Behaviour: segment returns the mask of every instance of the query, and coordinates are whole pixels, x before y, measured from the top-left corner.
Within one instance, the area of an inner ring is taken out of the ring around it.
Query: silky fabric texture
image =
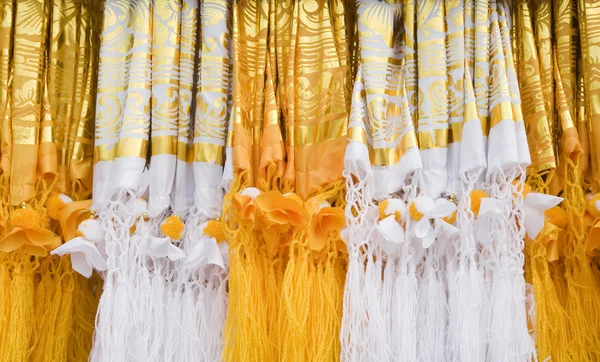
[[[48,252],[73,236],[61,227],[58,217],[59,204],[51,202],[63,193],[67,202],[88,199],[92,190],[93,124],[101,21],[101,2],[85,1],[69,2],[35,1],[3,1],[0,5],[3,14],[0,29],[0,44],[2,55],[0,63],[0,114],[2,121],[0,149],[2,156],[2,227],[0,276],[2,288],[0,303],[0,354],[5,361],[83,361],[87,359],[91,345],[93,327],[101,282],[97,275],[88,280],[73,271],[69,258],[50,257]]]
[[[227,160],[225,151],[231,110],[231,1],[164,0],[158,1],[137,1],[110,0],[105,2],[96,117],[93,211],[98,215],[100,242],[93,241],[106,265],[105,286],[100,303],[93,349],[89,359],[96,361],[145,360],[190,360],[201,356],[208,360],[219,360],[222,350],[221,344],[227,295],[227,243],[222,236],[219,218],[223,201],[223,166]]]
[[[344,184],[342,175],[351,87],[350,38],[352,25],[345,22],[353,17],[345,15],[345,3],[340,1],[236,1],[233,10],[234,70],[232,115],[233,131],[232,136],[234,180],[226,198],[223,215],[232,252],[229,288],[228,316],[225,328],[224,360],[252,359],[257,360],[334,360],[339,358],[339,333],[345,262],[343,243],[339,236]]]

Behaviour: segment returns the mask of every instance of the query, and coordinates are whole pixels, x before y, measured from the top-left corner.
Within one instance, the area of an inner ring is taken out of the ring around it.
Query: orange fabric
[[[27,254],[42,257],[48,255],[48,251],[60,246],[61,242],[60,237],[56,236],[52,231],[38,227],[30,229],[25,229],[14,227],[0,242],[0,252],[5,252],[9,253],[22,247]]]
[[[90,216],[90,212],[89,208],[91,207],[92,200],[86,200],[84,201],[78,201],[69,203],[62,207],[59,212],[59,221],[64,239],[66,242],[76,237],[77,228],[79,224]]]
[[[600,218],[596,218],[593,222],[592,226],[589,233],[588,239],[586,245],[586,252],[591,255],[594,254],[594,250],[600,250]]]
[[[275,251],[281,238],[281,236],[289,231],[291,227],[302,228],[308,223],[308,214],[304,207],[301,200],[294,194],[284,195],[277,191],[271,191],[260,194],[256,199],[256,206],[260,209],[262,217],[261,220],[261,231],[266,244],[270,251]]]
[[[233,200],[234,207],[241,214],[241,222],[249,226],[255,225],[255,223],[258,219],[256,215],[258,210],[255,204],[255,200],[249,196],[245,195],[236,195]]]
[[[305,200],[316,187],[322,186],[341,178],[344,165],[343,161],[347,140],[345,135],[340,137],[317,144],[300,147],[295,148],[296,162],[296,193]]]
[[[327,242],[327,237],[332,233],[336,233],[338,237],[340,230],[344,227],[345,223],[344,212],[341,208],[331,207],[322,207],[311,219],[309,233],[309,248],[314,251],[319,251],[323,249]]]
[[[41,178],[51,181],[57,176],[58,172],[58,159],[56,147],[55,143],[41,143],[39,146],[38,167],[38,171]]]
[[[10,197],[12,205],[18,205],[22,202],[26,202],[32,199],[35,195],[35,187],[37,179],[36,175],[38,156],[38,145],[17,144],[13,144],[12,162],[10,167],[11,177]]]

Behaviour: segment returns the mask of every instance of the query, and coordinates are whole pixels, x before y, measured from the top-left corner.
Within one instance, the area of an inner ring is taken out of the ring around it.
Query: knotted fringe
[[[178,334],[175,330],[169,329],[170,323],[174,320],[167,317],[165,307],[169,303],[166,299],[166,285],[165,276],[168,272],[168,260],[164,258],[157,258],[147,255],[150,248],[151,238],[158,235],[159,224],[167,217],[165,212],[146,221],[142,219],[135,221],[135,234],[130,237],[130,252],[128,265],[130,278],[127,287],[130,291],[130,301],[128,305],[131,331],[128,336],[130,340],[128,353],[133,356],[135,360],[144,361],[171,360],[168,354],[172,352],[167,338],[172,333]],[[134,219],[140,215],[133,215]]]
[[[233,206],[233,198],[242,190],[250,185],[250,175],[246,173],[237,174],[231,185],[230,190],[225,196],[222,217],[226,238],[230,245],[229,299],[225,326],[223,359],[230,362],[251,360],[264,361],[277,361],[278,331],[277,324],[279,305],[279,294],[283,272],[283,261],[276,255],[269,255],[260,232],[255,232],[252,227],[240,223],[241,217],[238,212]]]
[[[567,235],[564,250],[565,257],[564,262],[565,266],[564,275],[567,284],[565,300],[569,341],[573,341],[573,347],[569,346],[569,350],[573,355],[573,360],[600,360],[600,291],[590,267],[590,258],[586,255],[585,248],[587,235],[584,220],[585,200],[582,188],[583,180],[582,173],[574,162],[569,158],[562,164],[566,167],[564,189],[565,209],[568,215]],[[555,285],[560,285],[561,281],[555,281]]]
[[[342,316],[342,304],[344,289],[344,280],[341,276],[345,274],[347,264],[343,249],[339,250],[339,236],[329,238],[323,250],[317,252],[311,251],[309,237],[306,230],[294,230],[289,248],[289,256],[282,283],[282,297],[280,315],[280,359],[287,361],[336,361],[340,355],[339,335]],[[310,217],[316,213],[320,204],[325,201],[334,207],[345,207],[344,180],[339,180],[322,189],[317,190],[305,203]]]
[[[462,187],[457,216],[457,224],[460,231],[460,237],[454,249],[446,253],[451,256],[447,263],[447,276],[449,308],[447,355],[447,360],[455,362],[475,362],[484,360],[484,345],[481,339],[482,332],[479,315],[487,308],[483,304],[484,285],[483,280],[483,273],[478,267],[476,257],[478,245],[475,239],[475,216],[471,206],[471,193],[475,188],[480,172],[474,172],[462,175]]]
[[[485,268],[486,278],[489,282],[487,300],[488,309],[482,311],[484,327],[488,331],[486,336],[487,346],[486,361],[520,361],[537,359],[535,346],[528,330],[527,298],[525,281],[523,273],[524,263],[524,257],[523,253],[525,230],[518,225],[524,225],[521,211],[524,174],[521,169],[517,167],[507,172],[500,170],[493,171],[488,188],[488,195],[502,201],[502,215],[493,221],[490,232],[492,236],[491,244],[482,251],[482,257]]]
[[[166,340],[163,344],[163,354],[161,360],[178,361],[184,361],[200,359],[206,361],[217,361],[221,359],[223,334],[227,304],[227,273],[218,266],[208,265],[203,265],[195,269],[183,268],[184,259],[171,262],[165,259],[168,266],[164,269],[163,278],[166,282],[164,293],[164,304],[166,323],[164,335]],[[201,241],[202,232],[201,225],[206,221],[206,217],[199,212],[197,208],[193,208],[185,221],[186,230],[181,242],[181,247],[188,255],[197,243]]]
[[[378,214],[377,207],[373,201],[368,180],[372,173],[361,179],[349,174],[346,177],[346,228],[349,232],[348,249],[348,270],[346,276],[342,325],[340,334],[341,342],[341,353],[340,357],[342,361],[388,360],[413,361],[417,359],[417,334],[418,286],[415,272],[414,249],[408,240],[393,255],[387,254],[372,241]],[[419,174],[415,172],[407,177],[403,195],[404,201],[409,203],[415,197]],[[407,230],[410,226],[410,219],[407,217]]]
[[[372,227],[370,225],[376,221],[368,212],[376,207],[370,198],[369,181],[370,174],[363,179],[354,176],[346,172],[346,204],[345,213],[346,227],[349,231],[350,237],[346,240],[348,252],[348,265],[343,302],[343,313],[342,324],[340,333],[341,351],[340,357],[341,361],[359,361],[368,360],[367,349],[369,336],[367,307],[364,298],[365,288],[374,285],[370,282],[366,282],[365,267],[370,262],[368,254],[371,249],[368,244]]]
[[[70,329],[72,324],[72,298],[74,289],[70,275],[72,271],[68,260],[64,264],[56,258],[43,258],[33,257],[23,252],[23,249],[18,249],[8,254],[1,253],[0,284],[2,295],[0,299],[0,319],[4,327],[0,334],[0,361],[22,361],[31,360],[60,361],[66,359]],[[40,180],[35,185],[36,193],[28,205],[39,214],[42,225],[46,225],[47,216],[45,206],[49,194],[55,183]],[[0,177],[1,213],[6,232],[10,231],[9,218],[15,207],[10,205],[9,181],[6,173]],[[63,274],[67,275],[64,279]]]
[[[534,330],[533,336],[535,340],[539,360],[545,361],[549,358],[559,361],[571,361],[568,350],[573,342],[568,336],[566,313],[564,308],[559,299],[551,274],[551,267],[546,256],[546,247],[543,242],[544,235],[540,233],[535,240],[527,240],[525,244],[526,260],[526,281],[532,285],[535,302],[534,319],[529,321]],[[527,181],[534,192],[548,193],[548,187],[554,172],[544,178],[543,175],[536,174],[530,175]]]
[[[130,286],[136,285],[132,268],[137,263],[139,251],[138,246],[132,243],[130,231],[136,220],[131,204],[135,197],[132,192],[122,190],[101,210],[96,210],[105,232],[105,245],[108,269],[105,276],[103,290],[99,303],[93,345],[89,360],[103,362],[128,360],[132,349],[140,341],[132,340],[136,334],[132,332],[132,328],[140,328],[147,319],[148,315],[141,316],[134,311],[142,305],[132,304],[142,297],[135,295],[139,290]],[[157,330],[154,326],[149,330]]]
[[[445,245],[437,241],[426,250],[424,258],[418,267],[417,274],[419,281],[418,313],[417,322],[418,356],[420,361],[444,361],[446,354],[446,332],[448,321],[448,311],[446,281],[446,264],[444,256],[444,249]]]

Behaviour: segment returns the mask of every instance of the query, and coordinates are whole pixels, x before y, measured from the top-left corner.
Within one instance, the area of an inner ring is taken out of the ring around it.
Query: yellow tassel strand
[[[10,318],[7,325],[2,343],[3,347],[2,362],[8,362],[25,361],[29,358],[30,342],[32,336],[34,319],[34,272],[36,265],[30,261],[30,257],[22,252],[22,250],[18,250],[10,254],[12,268],[12,277],[10,285]]]
[[[582,188],[582,173],[572,160],[568,159],[564,163],[566,177],[564,189],[565,205],[569,218],[565,250],[565,276],[567,283],[566,308],[568,319],[569,340],[574,340],[574,345],[569,351],[574,354],[573,359],[578,361],[589,360],[600,360],[600,292],[595,282],[593,274],[590,268],[589,258],[585,252],[586,234],[584,216],[586,201]]]
[[[36,288],[35,306],[36,310],[36,319],[34,335],[32,339],[33,353],[29,361],[67,361],[68,344],[70,331],[73,321],[73,296],[75,287],[74,282],[74,273],[71,267],[69,258],[48,257],[43,262],[37,273],[40,280]]]
[[[75,286],[74,293],[74,302],[73,323],[70,331],[70,335],[68,347],[68,356],[67,360],[70,362],[87,362],[92,346],[92,342],[95,324],[95,317],[102,289],[102,280],[99,275],[95,274],[89,279],[86,278],[77,273],[74,273]]]
[[[310,246],[311,240],[306,230],[297,230],[292,237],[289,258],[285,272],[282,288],[282,304],[280,325],[282,338],[280,346],[281,360],[290,361],[333,361],[339,358],[340,350],[339,337],[342,314],[342,305],[345,279],[339,279],[338,274],[344,274],[347,263],[347,255],[338,250],[339,235],[333,239],[329,238],[324,249],[319,252],[313,252]],[[345,202],[344,195],[345,185],[342,180],[331,184],[325,189],[316,191],[306,204],[311,206],[307,211],[313,216],[316,207],[325,201],[343,209]]]
[[[249,175],[245,173],[237,175],[224,199],[222,217],[225,234],[230,246],[229,296],[227,314],[224,332],[224,344],[223,359],[228,362],[245,361],[278,361],[277,354],[276,324],[273,319],[277,320],[279,300],[278,295],[279,287],[277,282],[279,278],[277,274],[281,264],[276,259],[269,263],[260,233],[255,231],[252,224],[244,223],[241,213],[234,206],[234,198],[241,191],[250,185]]]
[[[542,241],[544,236],[542,231],[535,240],[526,240],[526,247],[529,258],[529,265],[531,276],[531,283],[534,289],[535,307],[535,329],[536,344],[538,352],[538,358],[545,361],[549,356],[559,361],[570,361],[567,349],[569,342],[567,335],[566,313],[557,296],[550,272],[546,255],[546,248]]]

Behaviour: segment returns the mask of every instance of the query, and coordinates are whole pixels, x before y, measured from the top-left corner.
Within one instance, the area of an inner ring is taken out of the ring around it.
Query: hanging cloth
[[[89,283],[74,272],[69,258],[60,258],[48,254],[70,238],[69,230],[63,228],[58,219],[58,211],[64,204],[57,201],[59,191],[68,203],[88,197],[91,190],[92,124],[93,103],[89,101],[95,97],[96,59],[99,23],[88,15],[96,10],[96,3],[80,2],[71,6],[43,1],[27,2],[1,2],[3,21],[0,27],[0,45],[3,56],[0,66],[0,106],[2,118],[0,149],[2,155],[0,257],[0,331],[0,359],[8,361],[85,359],[90,347],[96,300],[93,289],[100,287],[97,276]]]
[[[348,247],[349,262],[345,293],[341,360],[356,361],[372,358],[391,359],[404,355],[407,359],[416,358],[416,311],[417,303],[415,266],[411,256],[412,246],[404,230],[407,220],[406,201],[416,197],[421,162],[406,89],[406,59],[402,57],[402,43],[404,32],[394,32],[402,26],[402,4],[360,0],[357,4],[360,59],[354,86],[344,166],[347,173],[346,213],[347,225],[342,234]]]

